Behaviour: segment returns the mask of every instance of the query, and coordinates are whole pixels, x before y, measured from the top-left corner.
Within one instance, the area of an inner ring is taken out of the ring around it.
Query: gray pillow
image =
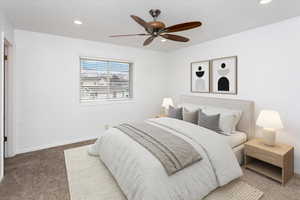
[[[182,120],[183,118],[182,114],[183,110],[183,109],[182,107],[178,108],[177,108],[170,106],[169,105],[168,113],[168,117],[177,119]]]
[[[232,134],[236,129],[236,127],[241,117],[243,111],[224,108],[209,106],[205,107],[207,108],[202,109],[202,113],[203,112],[208,115],[213,115],[220,114],[219,128],[223,131],[223,134],[228,135]]]
[[[198,112],[199,112],[198,110],[194,111],[190,111],[185,108],[183,110],[183,120],[187,122],[193,123],[194,124],[198,124]]]
[[[220,114],[212,115],[208,115],[202,112],[202,110],[199,110],[198,113],[198,125],[205,128],[212,130],[218,133],[222,133],[221,129],[219,128]]]

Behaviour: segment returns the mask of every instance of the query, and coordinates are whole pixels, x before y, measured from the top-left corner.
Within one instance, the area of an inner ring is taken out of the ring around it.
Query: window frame
[[[134,63],[133,61],[117,59],[108,58],[104,58],[85,56],[79,56],[79,79],[78,83],[79,87],[77,91],[79,92],[79,103],[82,104],[101,104],[120,103],[126,103],[133,102],[134,98],[133,88],[134,68]],[[104,99],[90,100],[82,100],[81,97],[81,91],[80,93],[81,87],[81,60],[84,60],[82,59],[90,60],[108,62],[116,62],[129,64],[129,96],[131,97],[125,98],[115,98],[117,99],[111,98]]]

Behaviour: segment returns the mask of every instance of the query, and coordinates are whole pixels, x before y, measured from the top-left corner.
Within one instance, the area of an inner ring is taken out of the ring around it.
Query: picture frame
[[[191,67],[190,71],[191,75],[191,92],[194,93],[209,93],[210,91],[210,80],[211,76],[210,71],[210,61],[208,60],[204,60],[206,61],[202,61],[192,62],[190,67]]]
[[[238,90],[237,80],[238,74],[237,68],[238,62],[238,57],[236,56],[232,56],[230,57],[226,57],[214,59],[212,59],[210,64],[211,70],[211,93],[222,94],[229,94],[236,95]]]

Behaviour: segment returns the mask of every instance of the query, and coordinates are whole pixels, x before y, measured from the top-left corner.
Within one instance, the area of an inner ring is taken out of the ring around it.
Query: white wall
[[[300,115],[300,61],[299,56],[300,36],[300,17],[278,23],[251,30],[198,45],[172,52],[169,56],[170,64],[168,79],[169,95],[176,97],[180,94],[190,94],[190,63],[194,61],[198,61],[221,57],[238,55],[238,96],[226,95],[217,95],[207,94],[202,96],[220,96],[230,98],[248,99],[256,101],[256,117],[261,109],[273,109],[280,112],[285,128],[279,134],[279,140],[290,144],[295,145],[295,161],[296,171],[300,174],[300,125],[299,121]]]
[[[3,106],[4,100],[3,102],[4,92],[3,88],[4,74],[4,59],[3,61],[4,53],[4,39],[8,40],[12,45],[13,43],[14,36],[13,32],[13,28],[12,26],[6,18],[4,14],[0,10],[0,181],[2,180],[4,169],[4,165],[3,142],[4,135],[3,128]]]
[[[121,122],[139,120],[152,117],[159,113],[162,99],[165,95],[166,91],[164,85],[165,81],[166,65],[164,64],[165,53],[113,45],[44,34],[19,30],[15,31],[16,51],[16,112],[17,122],[16,126],[17,142],[17,152],[20,153],[47,147],[52,146],[95,138],[103,132],[105,124],[115,125]],[[79,103],[79,56],[85,56],[116,59],[134,61],[134,75],[133,88],[134,98],[133,102],[102,104],[83,105]]]
[[[5,37],[9,42],[13,43],[14,39],[14,30],[12,25],[6,17],[4,13],[0,10],[0,28],[1,32],[3,32]]]

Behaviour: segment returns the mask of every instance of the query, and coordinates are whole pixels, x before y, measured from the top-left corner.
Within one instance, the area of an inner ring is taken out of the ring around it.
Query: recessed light
[[[268,4],[272,2],[272,0],[260,0],[260,4]]]
[[[74,22],[73,23],[77,25],[82,25],[83,24],[82,21],[78,20],[74,20]]]
[[[161,42],[166,42],[167,41],[164,37],[163,39],[162,37]]]

